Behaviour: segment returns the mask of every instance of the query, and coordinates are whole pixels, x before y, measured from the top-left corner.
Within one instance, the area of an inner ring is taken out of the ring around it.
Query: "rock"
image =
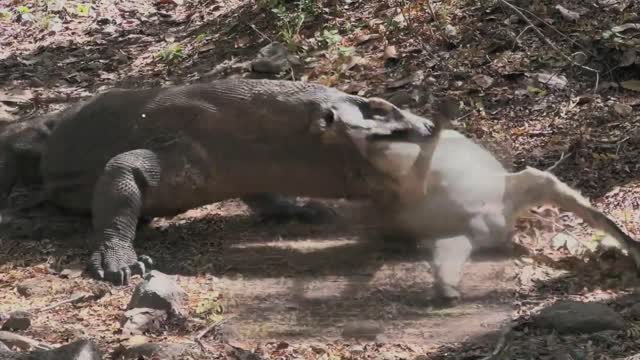
[[[555,74],[539,73],[533,74],[538,81],[538,82],[548,87],[556,89],[562,89],[566,86],[568,82],[567,78],[563,75]]]
[[[81,277],[84,270],[83,268],[71,268],[69,269],[65,269],[60,272],[60,276],[63,278],[72,279]]]
[[[52,350],[43,350],[24,353],[4,353],[0,352],[0,359],[5,360],[102,360],[102,355],[94,342],[86,339],[82,339],[59,347]]]
[[[40,296],[51,295],[53,288],[53,283],[51,279],[45,278],[33,278],[25,281],[17,285],[17,290],[19,294],[25,297]]]
[[[184,306],[187,299],[187,295],[184,291],[175,281],[174,277],[165,274],[156,270],[153,270],[144,277],[144,282],[137,286],[127,308],[129,309],[140,308],[147,308],[165,310],[171,316],[186,317],[187,311]]]
[[[552,239],[552,244],[553,248],[557,250],[562,248],[566,248],[570,254],[575,255],[579,255],[583,253],[586,249],[577,239],[570,235],[563,232],[556,234]]]
[[[197,353],[197,350],[190,344],[185,343],[165,344],[147,342],[130,346],[131,347],[122,347],[115,352],[114,358],[126,360],[149,359],[161,359],[165,360],[182,359],[188,358],[187,355]]]
[[[148,308],[134,308],[124,313],[124,318],[122,322],[122,330],[124,335],[133,335],[142,334],[148,331],[155,331],[160,329],[162,325],[168,318],[167,311],[163,310]]]
[[[345,338],[349,338],[367,340],[371,341],[376,340],[376,337],[383,332],[382,326],[378,323],[374,321],[360,321],[358,322],[348,323],[344,325],[342,332],[342,336]]]
[[[626,326],[625,322],[621,315],[620,315],[610,308],[602,304],[590,302],[565,301],[567,302],[558,302],[549,307],[544,309],[534,320],[535,324],[539,327],[556,330],[559,334],[576,333],[592,333],[607,330],[623,330]]]
[[[456,27],[453,26],[449,24],[447,24],[444,29],[445,33],[448,37],[456,37],[458,33]]]
[[[251,64],[251,70],[254,72],[274,74],[278,74],[289,69],[290,65],[288,58],[288,49],[284,44],[277,42],[273,42],[264,47],[260,50],[256,59]]]
[[[388,101],[395,105],[399,107],[413,103],[415,100],[414,96],[408,91],[404,90],[400,90],[395,92],[388,98]]]
[[[627,117],[633,113],[633,107],[627,104],[617,103],[613,105],[613,110],[616,114],[622,118],[626,118]]]
[[[488,88],[489,87],[494,83],[494,79],[486,75],[482,74],[479,74],[474,76],[473,75],[472,79],[477,85],[484,89]]]
[[[9,314],[9,318],[6,320],[2,326],[2,330],[9,330],[16,331],[25,330],[29,328],[31,324],[31,320],[32,316],[29,312],[23,311],[16,311]]]

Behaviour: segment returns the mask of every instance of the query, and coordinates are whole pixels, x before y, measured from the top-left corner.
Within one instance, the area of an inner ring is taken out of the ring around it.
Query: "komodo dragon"
[[[66,209],[91,212],[93,221],[92,254],[88,266],[93,276],[118,284],[127,284],[132,273],[145,273],[145,262],[138,259],[132,243],[139,217],[171,216],[199,206],[232,198],[243,198],[257,207],[271,194],[325,198],[371,198],[379,204],[396,204],[412,201],[425,193],[424,180],[439,132],[438,123],[400,109],[382,99],[353,96],[332,88],[310,83],[285,81],[228,79],[192,85],[136,90],[110,90],[59,113],[35,120],[32,126],[16,124],[0,137],[0,190],[0,198],[6,195],[22,172],[39,173],[32,166],[38,163],[46,200]],[[23,138],[41,141],[45,137],[44,145],[25,150]],[[20,158],[31,155],[32,161],[21,163]]]
[[[604,231],[613,236],[634,259],[636,266],[640,269],[640,243],[628,236],[608,217],[590,205],[588,200],[550,173],[529,167],[519,172],[509,173],[492,154],[476,143],[454,130],[443,128],[432,159],[427,182],[428,192],[422,200],[414,205],[404,207],[387,218],[389,229],[397,238],[390,237],[384,241],[401,241],[420,242],[432,251],[432,266],[436,283],[437,294],[445,300],[455,300],[461,296],[457,288],[461,279],[463,267],[473,249],[502,247],[508,242],[518,216],[532,207],[544,204],[551,204],[572,212],[584,219],[591,226]],[[401,232],[406,238],[397,237]]]

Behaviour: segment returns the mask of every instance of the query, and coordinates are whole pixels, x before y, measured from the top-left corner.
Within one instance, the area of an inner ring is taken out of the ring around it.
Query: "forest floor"
[[[463,112],[455,127],[487,146],[513,171],[529,166],[545,169],[568,155],[554,170],[558,177],[580,191],[634,238],[640,235],[639,201],[640,99],[640,47],[636,42],[640,29],[620,25],[638,23],[638,3],[600,0],[566,4],[549,0],[501,2],[455,0],[433,1],[325,1],[321,11],[293,6],[277,14],[250,1],[102,0],[88,4],[66,0],[63,10],[47,9],[46,1],[0,1],[0,120],[11,121],[28,114],[53,111],[105,89],[168,85],[250,74],[245,64],[273,39],[289,41],[299,65],[280,77],[319,82],[353,93],[405,101],[416,113],[428,113],[432,99],[446,95],[458,99]],[[506,359],[615,359],[640,353],[637,330],[565,336],[530,326],[529,318],[542,308],[558,300],[598,301],[614,308],[634,329],[640,313],[634,306],[640,281],[629,258],[589,251],[602,237],[573,215],[548,207],[537,208],[519,222],[513,241],[529,249],[529,256],[480,257],[466,266],[460,304],[443,308],[430,303],[432,274],[419,254],[391,255],[368,246],[356,203],[325,201],[342,215],[342,221],[330,226],[295,224],[269,225],[258,222],[237,199],[192,210],[173,218],[157,218],[137,234],[136,250],[154,258],[158,270],[178,276],[178,282],[189,295],[190,321],[134,341],[187,342],[212,319],[223,320],[222,330],[204,336],[208,353],[201,358],[224,358],[229,356],[228,343],[267,358],[479,359],[490,354],[500,340],[508,342]],[[89,254],[83,243],[90,230],[90,220],[59,215],[46,217],[36,213],[0,221],[0,314],[44,306],[68,298],[74,292],[103,290],[105,285],[86,276],[60,277],[63,269],[81,269]],[[136,277],[129,286],[109,287],[100,300],[63,305],[36,314],[31,327],[21,334],[59,346],[84,336],[94,339],[106,354],[133,340],[121,334],[119,321],[140,278]],[[26,298],[15,289],[34,279],[44,280],[46,292]],[[307,15],[299,30],[293,25],[299,14]],[[510,323],[516,326],[503,337]]]

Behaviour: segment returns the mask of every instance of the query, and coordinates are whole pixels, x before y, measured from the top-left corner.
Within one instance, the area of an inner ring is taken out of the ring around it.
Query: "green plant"
[[[287,8],[285,0],[257,0],[258,7],[269,9],[276,15],[277,19],[278,36],[286,43],[290,46],[295,47],[297,39],[303,24],[306,18],[315,16],[320,12],[320,8],[317,4],[315,0],[296,0],[293,9]]]
[[[305,19],[305,14],[301,12],[289,12],[281,3],[278,7],[272,9],[272,12],[278,17],[278,21],[277,25],[279,29],[279,35],[284,42],[291,46],[294,45],[296,36],[298,35]]]
[[[198,35],[195,39],[196,42],[201,42],[205,40],[205,38],[209,35],[206,31],[205,33],[202,33]]]
[[[76,6],[76,13],[80,16],[84,17],[89,16],[91,8],[91,4],[79,3]]]
[[[182,45],[178,44],[171,44],[162,50],[158,53],[158,57],[162,62],[167,63],[172,63],[186,56],[183,51]]]
[[[337,48],[338,52],[338,55],[341,57],[347,57],[353,55],[355,52],[355,48],[353,47],[343,47],[341,46]]]
[[[217,322],[223,320],[224,307],[220,300],[221,296],[218,292],[214,292],[207,295],[196,305],[195,313],[205,319]]]
[[[324,29],[318,40],[319,42],[320,43],[328,47],[332,47],[336,45],[342,41],[342,36],[337,32],[339,31],[335,29],[329,30]]]
[[[29,7],[25,6],[20,6],[15,9],[19,12],[18,13],[22,15],[29,14],[31,13],[31,9]]]

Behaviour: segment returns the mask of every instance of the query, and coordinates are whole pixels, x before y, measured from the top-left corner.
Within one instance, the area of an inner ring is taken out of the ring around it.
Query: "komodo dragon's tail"
[[[628,235],[606,215],[592,206],[589,201],[578,192],[552,174],[548,172],[529,167],[522,171],[506,175],[506,181],[507,187],[504,199],[509,199],[515,213],[520,213],[532,207],[545,204],[550,204],[572,212],[582,218],[592,227],[604,231],[616,239],[619,243],[632,257],[638,270],[640,271],[640,244]]]

